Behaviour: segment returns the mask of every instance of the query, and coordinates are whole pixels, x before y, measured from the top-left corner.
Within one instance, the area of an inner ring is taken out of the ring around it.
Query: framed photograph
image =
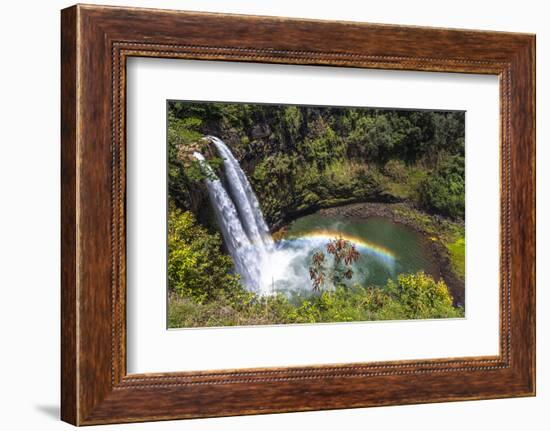
[[[62,420],[82,425],[528,396],[535,395],[535,35],[81,5],[62,10],[62,185]]]

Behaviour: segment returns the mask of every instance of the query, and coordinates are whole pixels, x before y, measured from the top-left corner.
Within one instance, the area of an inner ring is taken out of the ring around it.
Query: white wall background
[[[0,212],[0,285],[2,296],[0,303],[1,338],[0,367],[0,427],[7,430],[36,429],[41,431],[71,429],[57,419],[59,407],[59,152],[59,10],[71,4],[66,1],[51,0],[47,1],[4,2],[0,16],[2,59],[0,71],[0,194],[2,205]],[[527,32],[537,33],[537,57],[538,222],[538,320],[538,397],[531,398],[272,415],[98,427],[94,429],[173,430],[243,430],[314,429],[318,430],[353,429],[461,430],[485,427],[502,431],[520,429],[545,430],[550,422],[550,368],[549,317],[543,313],[550,307],[550,296],[544,292],[549,281],[550,272],[544,264],[550,258],[550,228],[543,222],[550,217],[549,169],[543,170],[550,162],[550,150],[544,144],[548,139],[550,127],[544,120],[550,117],[550,30],[545,2],[533,0],[513,1],[400,1],[362,2],[355,0],[326,1],[268,0],[157,0],[104,1],[100,3],[136,6],[388,23]]]

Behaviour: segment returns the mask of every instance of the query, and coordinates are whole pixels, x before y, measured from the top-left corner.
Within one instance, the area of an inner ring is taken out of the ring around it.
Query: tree
[[[455,156],[449,158],[439,166],[433,174],[426,177],[419,187],[420,203],[427,209],[448,216],[455,218],[464,218],[465,206],[465,175],[464,158],[460,156]]]
[[[313,253],[311,264],[309,269],[314,291],[320,291],[321,287],[325,284],[331,285],[335,287],[344,284],[345,280],[350,280],[353,276],[353,271],[352,266],[360,257],[359,253],[351,242],[340,237],[330,240],[326,246],[326,251],[331,258],[332,256],[332,262],[328,263],[328,260],[324,252],[320,250]]]
[[[186,296],[192,297],[198,302],[204,302],[214,298],[221,293],[241,289],[238,275],[233,274],[233,263],[231,257],[221,251],[222,242],[219,234],[209,234],[206,229],[197,224],[191,212],[170,208],[168,218],[168,276],[169,290],[181,297]]]

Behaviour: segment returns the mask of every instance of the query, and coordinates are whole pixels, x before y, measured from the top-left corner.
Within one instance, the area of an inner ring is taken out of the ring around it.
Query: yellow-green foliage
[[[398,320],[428,318],[451,318],[464,316],[464,308],[455,308],[452,304],[452,299],[444,282],[437,282],[422,272],[415,274],[400,275],[395,282],[390,280],[385,287],[363,286],[355,285],[351,287],[340,286],[333,291],[325,291],[319,294],[307,295],[296,293],[290,297],[280,294],[267,297],[260,297],[239,289],[217,295],[214,299],[200,303],[191,297],[171,295],[169,302],[169,327],[231,326],[240,325],[339,322],[382,320]]]
[[[450,255],[451,262],[453,269],[457,275],[464,279],[465,275],[465,240],[464,236],[462,236],[457,238],[454,242],[447,244]]]
[[[433,318],[436,317],[456,317],[452,304],[452,299],[443,280],[437,282],[431,277],[423,272],[419,272],[415,274],[401,274],[397,277],[397,281],[389,280],[386,286],[388,294],[397,301],[405,314],[411,319]]]
[[[202,227],[196,224],[191,212],[170,208],[168,216],[168,280],[170,292],[178,296],[191,298],[199,303],[213,299],[222,292],[237,292],[241,290],[237,276],[230,273],[233,266],[231,258],[227,255],[221,252],[221,239],[219,234],[210,234]]]
[[[195,142],[204,135],[198,131],[203,123],[202,119],[196,117],[176,118],[171,111],[169,111],[168,120],[168,140],[170,144],[174,146],[191,143]]]

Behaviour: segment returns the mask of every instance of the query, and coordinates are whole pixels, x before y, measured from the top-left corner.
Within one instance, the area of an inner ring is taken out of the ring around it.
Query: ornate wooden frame
[[[535,395],[535,35],[263,17],[78,5],[62,11],[61,41],[62,51],[62,150],[62,342],[61,419],[76,425],[343,408]],[[501,210],[500,355],[493,357],[472,357],[431,360],[236,370],[127,375],[125,361],[125,66],[128,56],[277,63],[493,74],[500,76],[501,136]]]

